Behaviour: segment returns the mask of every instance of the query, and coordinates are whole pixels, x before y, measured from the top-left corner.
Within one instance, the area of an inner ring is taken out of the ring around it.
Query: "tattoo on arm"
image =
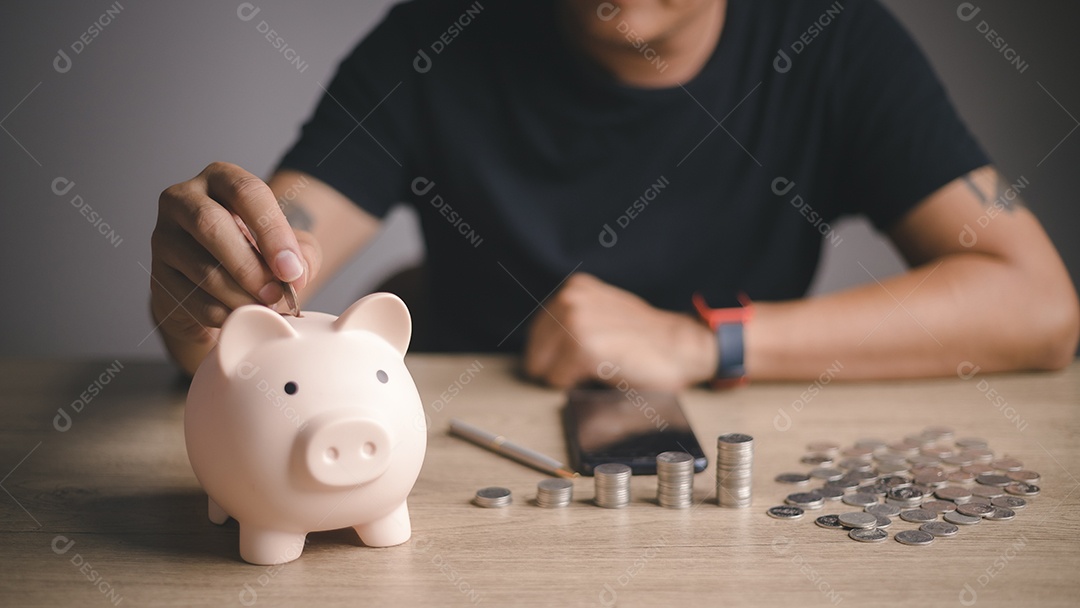
[[[997,207],[1011,214],[1015,209],[1026,205],[1018,193],[1019,187],[1014,189],[997,173],[993,172],[992,176],[987,176],[979,181],[986,182],[993,181],[990,187],[982,186],[977,182],[974,176],[974,171],[963,176],[963,180],[984,208]],[[1027,183],[1025,178],[1021,178],[1022,187],[1026,187]]]
[[[313,226],[313,219],[307,211],[299,202],[294,201],[285,204],[283,207],[283,212],[288,223],[296,230],[310,231]]]

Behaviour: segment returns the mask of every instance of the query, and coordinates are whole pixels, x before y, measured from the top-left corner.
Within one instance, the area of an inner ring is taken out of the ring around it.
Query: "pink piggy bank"
[[[232,515],[239,523],[240,555],[246,562],[268,565],[288,562],[300,556],[308,532],[353,527],[366,546],[383,547],[405,543],[412,534],[406,499],[421,469],[426,449],[426,430],[421,400],[403,358],[411,338],[411,319],[405,304],[393,294],[379,293],[364,297],[339,316],[307,311],[300,318],[284,317],[264,306],[250,305],[236,309],[225,321],[216,347],[201,364],[192,380],[186,405],[185,432],[187,451],[194,473],[208,495],[210,521],[221,525]]]

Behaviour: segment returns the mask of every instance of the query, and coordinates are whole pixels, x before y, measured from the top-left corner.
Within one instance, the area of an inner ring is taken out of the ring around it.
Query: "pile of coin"
[[[659,454],[656,459],[658,483],[657,494],[658,501],[661,506],[671,508],[687,508],[692,505],[693,499],[694,458],[689,453],[670,451]]]
[[[986,441],[978,438],[963,438],[953,441],[954,433],[951,428],[935,426],[891,444],[875,439],[862,439],[846,449],[832,442],[814,442],[800,461],[815,468],[806,473],[782,473],[775,478],[778,483],[806,486],[812,478],[822,480],[823,487],[788,494],[784,505],[768,509],[768,516],[780,519],[800,519],[806,510],[821,509],[827,503],[837,501],[864,510],[819,516],[814,522],[821,528],[848,530],[849,538],[862,542],[880,542],[890,537],[885,529],[892,525],[894,516],[919,527],[896,532],[893,539],[905,545],[928,545],[938,538],[955,536],[962,526],[970,526],[984,521],[1006,521],[1015,518],[1016,510],[1027,505],[1025,498],[1037,495],[1041,489],[1033,484],[1041,479],[1038,473],[1023,469],[1023,464],[1014,458],[995,458]]]
[[[751,506],[751,482],[753,451],[753,437],[740,433],[730,433],[719,436],[717,446],[717,490],[719,506],[741,508]]]
[[[568,506],[572,500],[573,484],[569,479],[557,478],[541,480],[538,484],[536,502],[538,507],[547,508],[560,508]]]
[[[595,496],[594,500],[596,505],[605,508],[623,508],[630,504],[630,487],[631,469],[628,465],[613,463],[605,463],[594,468]]]
[[[510,505],[512,501],[511,490],[501,487],[488,487],[477,490],[474,501],[477,506],[488,508],[495,508],[504,507]]]

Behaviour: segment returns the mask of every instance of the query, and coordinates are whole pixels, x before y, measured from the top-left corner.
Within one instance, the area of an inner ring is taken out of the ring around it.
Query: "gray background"
[[[160,357],[163,353],[148,316],[149,239],[156,217],[156,200],[162,188],[192,176],[212,160],[229,160],[265,176],[295,136],[340,59],[381,17],[390,3],[335,1],[298,3],[275,0],[254,2],[262,11],[248,23],[237,17],[237,1],[144,2],[121,0],[122,11],[78,56],[69,47],[113,2],[68,0],[9,3],[0,24],[0,117],[0,163],[5,200],[0,255],[0,283],[6,290],[0,324],[0,356],[67,356]],[[1074,183],[1080,162],[1080,133],[1073,133],[1080,113],[1080,83],[1076,78],[1080,41],[1072,30],[1080,20],[1080,4],[1072,0],[1032,3],[980,0],[981,13],[970,23],[957,19],[958,2],[937,0],[886,0],[928,53],[965,119],[1008,178],[1031,181],[1024,197],[1046,226],[1078,283],[1080,278],[1080,222]],[[413,215],[400,209],[392,215],[385,232],[309,305],[313,308],[337,313],[388,274],[423,258]],[[813,291],[819,293],[870,280],[860,264],[879,278],[903,269],[892,248],[859,219],[841,225],[842,245],[827,248]],[[1021,74],[975,30],[981,19],[997,30],[1031,67]],[[69,203],[76,194],[100,214],[122,240],[115,248]],[[265,20],[309,66],[301,73],[255,29]],[[57,73],[52,63],[62,47],[74,61],[69,72]],[[60,176],[76,183],[64,197],[53,193],[51,183]]]

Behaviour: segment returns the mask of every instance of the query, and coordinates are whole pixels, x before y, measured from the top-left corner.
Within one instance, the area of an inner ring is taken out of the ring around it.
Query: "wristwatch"
[[[718,346],[718,358],[717,369],[711,383],[714,388],[728,388],[748,383],[744,359],[744,326],[753,318],[753,305],[746,293],[739,293],[738,297],[741,307],[710,309],[701,293],[693,295],[692,301],[700,317],[716,334]]]

